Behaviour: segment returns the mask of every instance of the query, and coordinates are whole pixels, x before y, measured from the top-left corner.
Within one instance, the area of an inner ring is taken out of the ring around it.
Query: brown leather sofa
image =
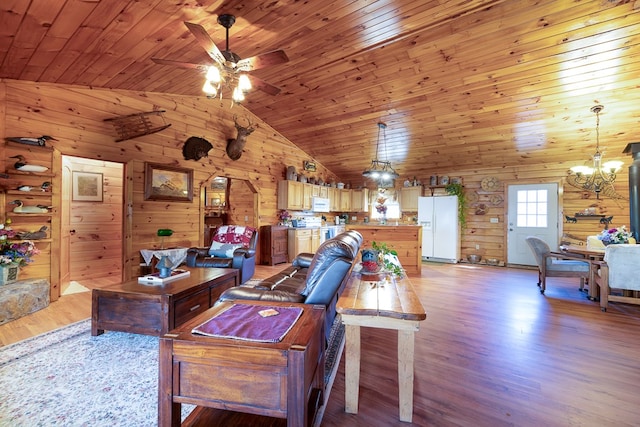
[[[186,263],[188,267],[221,268],[234,268],[239,270],[238,283],[243,284],[254,275],[256,260],[256,249],[258,241],[258,231],[252,227],[226,225],[218,227],[214,234],[211,241],[212,246],[206,247],[193,247],[188,249]]]
[[[326,305],[326,330],[329,334],[336,315],[335,305],[344,287],[357,258],[360,247],[363,241],[362,235],[354,230],[349,230],[322,243],[315,254],[301,253],[293,261],[291,265],[278,273],[264,280],[256,287],[235,287],[227,290],[220,296],[219,301],[240,299],[247,300],[290,302]]]

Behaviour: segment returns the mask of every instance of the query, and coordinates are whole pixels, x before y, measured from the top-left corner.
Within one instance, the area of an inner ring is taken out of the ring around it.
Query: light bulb
[[[209,80],[206,80],[203,86],[202,90],[206,93],[208,97],[215,97],[217,93],[217,89],[213,86]]]
[[[238,88],[244,92],[245,92],[249,91],[252,87],[250,80],[246,74],[242,74],[239,76],[238,87]]]
[[[621,168],[624,163],[625,162],[612,160],[612,161],[605,162],[603,165],[603,169],[611,173],[615,173],[616,172]]]
[[[239,87],[236,87],[233,91],[232,97],[234,101],[234,102],[238,103],[244,100],[245,99],[244,95],[242,91]]]
[[[214,83],[218,83],[221,81],[221,77],[220,72],[218,68],[214,66],[210,66],[207,71],[206,75],[206,79]]]

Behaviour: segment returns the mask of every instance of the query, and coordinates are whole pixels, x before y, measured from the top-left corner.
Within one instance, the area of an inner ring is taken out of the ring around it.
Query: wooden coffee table
[[[324,306],[316,305],[236,300],[223,302],[160,338],[159,361],[159,397],[158,426],[181,426],[181,421],[181,403],[198,405],[184,422],[182,426],[282,426],[297,427],[311,425],[314,420],[323,401],[325,356]],[[304,311],[281,341],[273,343],[256,342],[191,334],[193,328],[229,308],[234,304],[262,305],[272,307],[302,307]]]
[[[99,335],[108,330],[160,336],[210,308],[217,300],[223,291],[238,284],[238,270],[225,268],[188,268],[191,273],[189,277],[160,285],[151,285],[139,284],[137,279],[99,289],[94,289],[92,295],[92,335]]]

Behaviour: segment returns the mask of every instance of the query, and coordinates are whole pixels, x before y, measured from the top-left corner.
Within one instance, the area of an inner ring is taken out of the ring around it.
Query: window
[[[370,204],[371,218],[374,220],[382,218],[382,214],[377,211],[376,207],[379,203],[376,202],[381,198],[386,198],[384,204],[387,208],[385,216],[388,219],[397,219],[401,218],[401,213],[399,204],[397,198],[386,193],[382,193],[378,192],[372,200]]]
[[[548,205],[548,190],[519,190],[517,193],[517,227],[535,227],[546,228],[548,223],[547,209]]]

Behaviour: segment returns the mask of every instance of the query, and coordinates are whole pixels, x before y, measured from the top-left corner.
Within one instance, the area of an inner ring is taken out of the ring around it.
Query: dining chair
[[[603,261],[592,261],[593,266],[590,281],[600,288],[600,306],[602,311],[606,312],[609,301],[620,302],[634,304],[640,304],[640,276],[638,273],[638,267],[640,264],[640,245],[634,244],[613,244],[606,247]]]
[[[584,290],[585,281],[589,279],[590,271],[590,263],[580,256],[551,251],[549,245],[543,240],[535,236],[528,236],[526,240],[534,255],[538,266],[538,286],[540,289],[540,293],[544,294],[546,287],[546,281],[547,277],[575,277],[580,278],[580,290]]]

